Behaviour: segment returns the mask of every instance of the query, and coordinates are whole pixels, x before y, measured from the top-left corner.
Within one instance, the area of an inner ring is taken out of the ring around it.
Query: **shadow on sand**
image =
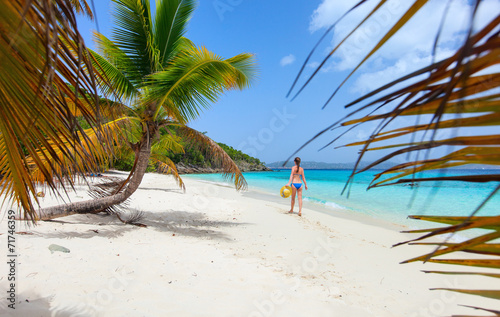
[[[217,230],[222,227],[231,227],[245,225],[250,225],[247,223],[243,223],[228,221],[216,221],[208,219],[205,213],[198,212],[178,211],[171,210],[173,211],[157,212],[143,212],[143,218],[137,222],[139,222],[148,226],[148,228],[163,232],[194,237],[227,240],[232,240],[228,235]]]
[[[145,187],[140,187],[141,191],[159,191],[171,193],[184,194],[182,190],[180,189],[173,189],[157,188],[149,187],[151,188]]]
[[[36,235],[40,235],[47,238],[60,238],[64,239],[73,238],[80,238],[87,239],[99,236],[109,238],[117,238],[121,236],[125,233],[135,229],[135,227],[130,225],[124,224],[118,220],[116,216],[101,214],[87,214],[83,215],[74,215],[44,222],[60,223],[60,226],[57,231],[52,231],[48,232],[35,230],[31,231]],[[78,225],[81,227],[77,228],[73,225]]]
[[[31,231],[35,234],[43,236],[47,238],[81,238],[85,239],[92,238],[97,236],[109,238],[118,238],[128,232],[135,230],[154,230],[164,233],[201,238],[231,240],[229,236],[217,229],[224,227],[232,227],[250,224],[233,221],[217,221],[211,220],[203,213],[174,210],[161,212],[152,212],[129,209],[127,214],[142,213],[142,217],[135,222],[148,226],[145,229],[131,224],[124,224],[113,215],[101,214],[95,214],[75,215],[48,221],[54,223],[61,223],[59,230],[47,232],[35,230]],[[77,229],[74,225],[80,225]]]
[[[66,307],[53,307],[52,302],[52,296],[43,297],[33,292],[22,292],[16,295],[16,300],[15,309],[8,308],[6,303],[1,303],[0,308],[2,312],[1,316],[8,317],[34,316],[41,317],[60,317],[83,316],[92,316],[82,314],[82,306]]]

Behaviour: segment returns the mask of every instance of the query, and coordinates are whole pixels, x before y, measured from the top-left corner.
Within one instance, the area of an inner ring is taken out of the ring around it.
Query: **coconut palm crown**
[[[101,90],[106,96],[115,100],[109,111],[105,130],[117,136],[116,145],[125,145],[136,154],[134,165],[128,178],[92,201],[74,203],[40,210],[46,219],[62,214],[103,211],[123,202],[138,188],[151,158],[162,170],[174,174],[182,187],[173,163],[165,155],[161,155],[159,149],[177,149],[176,137],[183,137],[207,152],[214,163],[222,167],[225,174],[233,179],[237,189],[245,188],[246,183],[239,169],[226,153],[211,139],[186,125],[191,120],[196,118],[227,90],[247,88],[254,76],[255,66],[252,54],[244,53],[225,60],[203,47],[197,47],[184,36],[190,18],[195,7],[195,0],[165,0],[157,2],[155,14],[151,12],[149,0],[113,0],[115,25],[110,38],[96,32],[97,52],[89,50],[95,71],[107,78],[107,82],[102,81]],[[169,126],[175,126],[176,136],[169,133]]]

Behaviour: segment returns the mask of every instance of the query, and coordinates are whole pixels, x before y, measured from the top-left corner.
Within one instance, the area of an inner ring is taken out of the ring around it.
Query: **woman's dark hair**
[[[301,160],[299,157],[296,157],[294,160],[295,163],[297,167],[297,172],[295,173],[299,173]]]

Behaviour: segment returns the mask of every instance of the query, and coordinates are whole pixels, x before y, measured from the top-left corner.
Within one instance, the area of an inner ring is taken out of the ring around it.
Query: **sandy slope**
[[[287,214],[289,199],[259,200],[255,193],[238,193],[233,189],[186,179],[187,192],[182,194],[171,177],[148,173],[140,189],[131,197],[130,208],[144,212],[142,222],[147,228],[123,224],[111,216],[93,215],[77,215],[57,219],[63,222],[42,222],[32,229],[18,221],[16,230],[30,233],[16,235],[17,264],[16,269],[16,310],[8,309],[6,295],[0,302],[2,316],[291,316],[438,316],[469,311],[456,304],[485,305],[493,309],[497,305],[494,301],[441,291],[428,291],[429,287],[452,287],[493,288],[494,281],[484,278],[471,279],[441,275],[426,275],[419,270],[437,268],[429,264],[397,264],[403,260],[421,254],[426,250],[408,246],[389,248],[392,244],[408,239],[393,226],[382,227],[340,217],[334,217],[311,209],[312,205],[305,205],[304,217]],[[0,222],[2,242],[2,263],[7,262],[7,218]],[[71,253],[51,252],[48,248],[52,243],[69,249]],[[8,290],[7,276],[1,273],[1,294]],[[81,200],[87,196],[83,190],[72,196]],[[45,196],[44,205],[55,204],[54,199]],[[8,264],[2,264],[0,271],[8,272]]]

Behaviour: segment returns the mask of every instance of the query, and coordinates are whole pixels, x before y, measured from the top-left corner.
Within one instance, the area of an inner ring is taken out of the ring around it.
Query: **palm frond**
[[[122,212],[116,213],[116,215],[120,221],[121,221],[126,224],[136,225],[137,226],[142,227],[146,227],[148,226],[140,223],[139,223],[144,217],[144,212],[139,210],[131,210],[133,211],[126,212]]]
[[[116,177],[106,177],[106,178],[98,180],[98,182],[90,187],[87,193],[95,200],[105,197],[108,197],[118,193],[124,189],[128,179],[124,179]],[[114,214],[118,215],[121,213],[125,213],[129,206],[129,199],[126,199],[124,202],[110,206],[101,210],[94,211],[95,213],[100,212],[105,212],[109,214]]]
[[[234,182],[235,188],[238,190],[247,190],[247,183],[238,167],[226,152],[214,141],[202,133],[186,126],[181,126],[178,130],[178,134],[192,143],[190,145],[199,149],[205,153],[209,160],[217,166],[223,169],[223,177]]]
[[[93,13],[87,1],[85,0],[70,0],[74,12],[79,13],[85,14],[87,16],[91,19],[93,19],[94,18]],[[94,0],[90,0],[92,1]]]
[[[152,149],[151,149],[153,154],[159,154],[167,152],[174,154],[185,153],[184,148],[182,144],[179,142],[181,142],[181,138],[177,136],[173,135],[167,133],[167,134],[162,135],[156,143],[152,145]]]
[[[345,37],[337,44],[323,60],[298,91],[292,99],[293,100],[298,96],[316,75],[325,64],[332,56],[344,42],[348,40],[361,26],[364,23],[372,16],[385,4],[386,0],[381,0],[377,5],[357,26]],[[339,22],[349,13],[364,3],[366,1],[360,1],[355,5],[347,12],[343,14],[341,18],[334,23],[332,25],[323,36],[313,49],[304,63],[287,95],[287,97],[289,96],[300,77],[306,64],[319,44],[332,29]],[[358,69],[361,65],[361,62],[358,66]]]
[[[153,70],[155,54],[153,44],[153,28],[149,0],[112,0],[115,4],[113,14],[116,27],[112,31],[112,38],[115,45],[121,49],[130,59],[142,76],[149,75]]]
[[[466,247],[461,249],[461,251],[471,253],[491,255],[500,255],[500,244],[496,243],[480,243],[473,246],[470,245]],[[458,247],[460,243],[410,243],[410,245],[426,245],[437,246],[454,247]],[[500,277],[500,274],[490,274],[491,276]],[[480,274],[482,273],[477,273]]]
[[[198,117],[202,109],[208,108],[225,90],[236,89],[242,89],[247,88],[254,76],[254,70],[253,56],[249,54],[240,54],[232,58],[225,60],[204,48],[193,47],[178,54],[167,69],[151,75],[147,82],[149,90],[145,103],[150,104],[155,104],[157,108],[154,117],[157,117],[161,107],[175,106],[183,118],[175,118],[180,121],[184,119],[189,121]]]
[[[164,101],[162,106],[158,108],[157,114],[155,119],[161,121],[167,120],[168,121],[167,125],[171,125],[172,122],[175,122],[175,124],[184,125],[188,123],[189,119],[185,117],[182,113],[181,107],[178,107],[173,100],[168,99]]]
[[[366,2],[368,0],[362,0],[358,2],[346,12],[336,21],[330,26],[313,48],[304,62],[289,90],[286,96],[288,98],[296,85],[313,54],[326,37],[334,28],[341,21],[351,12]],[[316,69],[306,82],[299,90],[292,99],[292,100],[301,93],[301,92],[309,83],[333,54],[335,50],[333,50],[321,63]]]
[[[421,272],[428,273],[440,274],[449,275],[476,275],[489,277],[500,278],[500,274],[493,273],[475,272],[460,272],[440,271],[425,271],[425,270]]]
[[[123,135],[126,145],[131,146],[129,145],[136,144],[141,141],[142,135],[142,123],[141,123],[139,118],[135,117],[127,117],[127,122],[126,126],[122,126],[121,134]],[[119,148],[122,145],[118,144]]]
[[[78,140],[78,133],[83,131],[72,112],[71,107],[79,108],[83,114],[83,118],[93,126],[98,126],[99,115],[96,115],[99,106],[96,91],[95,79],[89,59],[84,53],[83,41],[77,30],[76,19],[73,10],[74,2],[68,0],[40,1],[8,1],[2,0],[0,14],[0,112],[0,141],[3,157],[0,167],[3,176],[0,182],[4,194],[13,197],[14,202],[22,207],[25,217],[34,220],[36,216],[32,199],[37,203],[36,189],[30,174],[26,153],[32,157],[34,164],[42,166],[47,156],[53,162],[57,161],[59,150],[65,153],[78,152],[83,156],[92,157],[82,145],[87,142],[82,134]],[[40,146],[50,149],[42,155],[38,150]],[[48,185],[53,188],[57,186],[50,180]],[[68,159],[75,162],[77,158],[69,156]],[[84,92],[89,92],[93,95],[88,98]],[[68,105],[68,98],[73,102],[72,106]],[[49,170],[55,166],[46,166]],[[76,56],[72,52],[79,52]],[[96,134],[100,133],[96,127]]]
[[[302,147],[334,128],[343,127],[353,128],[368,122],[376,122],[377,126],[368,139],[344,145],[361,147],[357,162],[346,187],[355,175],[404,154],[406,163],[402,163],[376,174],[369,188],[404,183],[435,181],[500,182],[500,174],[492,172],[481,175],[472,175],[460,172],[451,176],[443,174],[436,177],[426,177],[422,172],[472,164],[500,165],[500,137],[495,129],[500,125],[500,79],[499,65],[500,61],[500,14],[477,31],[473,28],[481,0],[470,4],[470,24],[466,32],[466,39],[452,56],[429,65],[393,81],[345,105],[354,109],[347,115],[321,131]],[[433,252],[409,260],[402,263],[418,261],[500,269],[500,253],[497,242],[500,237],[500,216],[486,217],[474,216],[489,199],[500,191],[500,186],[496,186],[487,198],[467,217],[423,216],[412,216],[411,218],[443,223],[445,227],[414,230],[409,232],[424,235],[398,245],[446,235],[445,242],[417,243],[437,246]],[[423,0],[413,0],[401,17],[357,65],[335,90],[323,107],[327,105],[351,76],[413,17],[429,1]],[[392,150],[390,154],[385,154],[366,167],[358,170],[358,166],[367,151]],[[479,233],[459,243],[449,243],[449,234],[477,228]],[[500,299],[500,290],[481,290],[447,289],[453,291]],[[453,259],[434,258],[460,251],[479,254],[485,258]],[[314,72],[313,77],[326,62],[353,33],[349,33],[328,55]],[[453,146],[448,154],[431,157],[427,150]],[[401,117],[414,118],[416,123],[394,128]],[[386,2],[381,0],[378,4],[354,30],[358,29]],[[454,131],[453,136],[439,137],[438,132],[457,128],[468,128]],[[472,275],[499,276],[493,273],[473,272]],[[467,274],[467,272],[438,272],[444,274]],[[298,94],[309,84],[311,77],[298,92]],[[440,30],[433,46],[437,47]],[[410,137],[410,142],[400,140],[404,137]],[[371,111],[367,116],[360,116],[365,111]],[[478,308],[489,312],[498,313],[497,311]],[[336,137],[328,146],[341,137]]]
[[[485,309],[483,308],[467,305],[459,305],[461,306],[470,308],[482,311],[493,313],[495,315],[483,316],[484,317],[499,317],[500,315],[500,311],[498,310]],[[474,317],[476,316],[464,315],[454,315],[451,317]]]
[[[419,160],[412,163],[402,164],[377,175],[376,179],[382,176],[400,171],[400,178],[419,171],[476,163],[499,165],[496,153],[500,148],[499,136],[493,135],[480,135],[472,137],[465,135],[458,135],[452,138],[440,140],[435,140],[435,131],[450,128],[496,126],[500,124],[499,96],[496,90],[499,84],[500,73],[494,71],[493,66],[500,64],[500,38],[498,33],[492,33],[500,23],[500,15],[475,34],[470,36],[470,40],[451,57],[396,80],[346,105],[346,107],[351,107],[384,92],[388,93],[360,107],[340,121],[317,134],[312,140],[327,132],[341,122],[341,126],[352,126],[371,121],[380,121],[378,128],[367,140],[351,143],[345,146],[362,146],[361,154],[358,159],[358,164],[366,150],[370,151],[394,148],[401,148],[377,160],[366,168],[356,172],[362,172],[394,157],[403,154],[416,153],[433,148],[453,145],[465,147],[438,159]],[[390,130],[385,130],[395,119],[404,116],[420,116],[424,114],[432,115],[429,123],[418,124]],[[392,144],[376,147],[371,145],[376,142],[395,140],[406,135],[415,135],[419,133],[426,135],[427,131],[433,131],[426,140],[418,142]],[[371,115],[356,119],[346,120],[349,116],[374,106],[386,106],[395,102],[396,106],[390,111],[383,114]],[[393,86],[421,76],[423,74],[428,74],[427,78],[420,79],[394,92],[389,91]],[[456,114],[457,118],[442,120],[443,114]],[[374,187],[387,183],[399,177],[391,177],[390,179],[371,186]],[[492,181],[496,180],[496,176],[491,176]],[[465,62],[457,64],[457,59]],[[484,70],[490,70],[488,74],[484,74]]]
[[[164,155],[152,153],[151,158],[156,165],[159,172],[172,175],[176,181],[177,185],[184,191],[185,191],[185,185],[182,180],[182,179],[178,173],[177,169],[175,165],[171,159]]]
[[[192,0],[175,0],[173,1],[161,1],[156,8],[154,34],[155,47],[159,52],[159,65],[154,69],[159,70],[167,68],[172,59],[175,55],[179,44],[182,40],[184,35],[187,30],[187,23],[190,19],[195,8],[196,1]]]
[[[96,134],[94,129],[90,128],[83,131],[85,138],[78,134],[77,136],[85,141],[80,146],[84,149],[83,153],[76,152],[69,146],[57,146],[56,142],[67,143],[65,140],[48,140],[49,147],[42,147],[37,150],[37,157],[42,158],[37,165],[34,158],[29,155],[26,159],[27,164],[31,172],[31,176],[34,181],[40,185],[48,184],[54,178],[59,178],[58,186],[62,186],[64,189],[65,184],[62,180],[59,175],[65,175],[68,183],[72,186],[76,177],[83,176],[87,173],[95,173],[100,171],[110,165],[109,159],[113,152],[112,144],[121,144],[124,138],[123,132],[128,130],[124,127],[131,121],[126,116],[102,125],[101,135]],[[57,156],[55,161],[53,156],[48,155],[49,151],[54,151]],[[104,141],[102,145],[97,145],[99,140]],[[90,157],[84,153],[90,153]]]
[[[128,100],[138,97],[139,92],[137,88],[142,82],[142,75],[128,55],[125,54],[118,46],[103,35],[99,33],[94,33],[94,37],[95,41],[98,46],[99,54],[89,49],[96,70],[102,73],[109,80],[110,84],[105,85],[100,89],[107,95],[112,95],[116,94],[119,98],[124,98]]]
[[[500,300],[500,290],[475,290],[461,289],[441,288],[434,288],[430,290],[444,290],[456,292],[473,295],[476,295],[489,298]],[[483,310],[492,312],[494,310],[488,310],[484,309]]]
[[[129,159],[134,157],[135,155],[135,153],[133,149],[129,146],[125,144],[122,145],[124,146],[120,146],[120,145],[115,148],[115,159],[118,160],[124,161],[125,160],[129,160]]]

